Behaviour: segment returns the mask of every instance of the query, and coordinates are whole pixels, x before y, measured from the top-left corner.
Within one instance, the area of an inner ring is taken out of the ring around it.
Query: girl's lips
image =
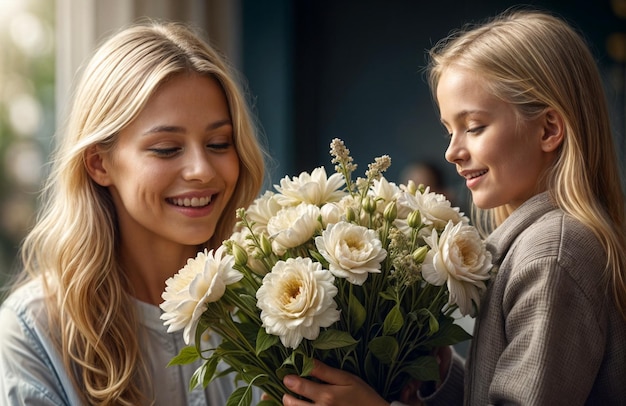
[[[475,171],[464,171],[460,173],[466,180],[466,186],[470,189],[471,189],[479,183],[482,178],[488,171],[489,170],[484,169],[483,170]]]

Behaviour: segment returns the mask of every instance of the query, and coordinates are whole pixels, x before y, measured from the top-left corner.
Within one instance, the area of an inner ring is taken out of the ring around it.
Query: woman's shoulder
[[[0,331],[0,341],[4,342],[9,339],[15,339],[19,336],[27,334],[35,334],[36,332],[47,331],[48,319],[47,307],[45,303],[45,296],[43,284],[41,278],[36,278],[25,283],[15,289],[4,301],[0,307],[0,323],[3,327]]]

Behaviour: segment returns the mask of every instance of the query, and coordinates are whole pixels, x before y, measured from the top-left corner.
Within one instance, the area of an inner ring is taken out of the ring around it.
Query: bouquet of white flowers
[[[288,374],[308,375],[316,359],[359,376],[388,401],[397,400],[402,389],[410,380],[435,381],[439,379],[438,366],[432,353],[435,347],[455,344],[471,337],[456,323],[452,313],[458,309],[462,315],[474,315],[492,268],[491,257],[476,229],[468,224],[469,220],[443,196],[411,182],[398,186],[386,180],[381,174],[391,165],[389,156],[378,157],[369,167],[365,178],[351,179],[356,166],[343,142],[335,138],[330,145],[336,172],[328,177],[323,166],[293,178],[284,177],[274,192],[268,191],[249,207],[238,211],[239,229],[216,250],[201,252],[167,282],[161,307],[165,311],[162,317],[170,332],[183,329],[187,346],[170,364],[181,364],[201,358],[205,361],[193,377],[190,387],[206,384],[225,373],[235,373],[235,379],[247,382],[231,395],[229,404],[250,404],[252,385],[259,387],[272,399],[262,403],[279,404],[285,389],[281,379]],[[223,338],[218,348],[201,348],[202,336],[208,331]],[[224,371],[216,372],[220,360],[230,367]]]

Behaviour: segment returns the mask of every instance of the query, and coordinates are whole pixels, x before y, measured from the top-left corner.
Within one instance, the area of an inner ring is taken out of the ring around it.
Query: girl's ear
[[[544,115],[543,128],[543,133],[541,141],[542,150],[546,152],[554,152],[563,142],[565,131],[564,122],[561,115],[555,109],[547,109]]]
[[[104,152],[96,145],[89,147],[85,153],[85,163],[88,174],[95,182],[102,186],[111,186],[111,180],[110,175],[107,170],[106,157]]]

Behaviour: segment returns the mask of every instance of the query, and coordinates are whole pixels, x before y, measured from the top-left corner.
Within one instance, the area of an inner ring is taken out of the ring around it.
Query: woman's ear
[[[110,175],[107,170],[106,159],[105,154],[98,145],[93,146],[89,147],[85,153],[85,163],[88,174],[95,182],[102,186],[110,186],[111,182]]]
[[[546,110],[543,116],[543,133],[541,141],[542,150],[546,152],[554,152],[563,142],[565,134],[565,129],[564,122],[561,115],[554,109],[551,108]]]

